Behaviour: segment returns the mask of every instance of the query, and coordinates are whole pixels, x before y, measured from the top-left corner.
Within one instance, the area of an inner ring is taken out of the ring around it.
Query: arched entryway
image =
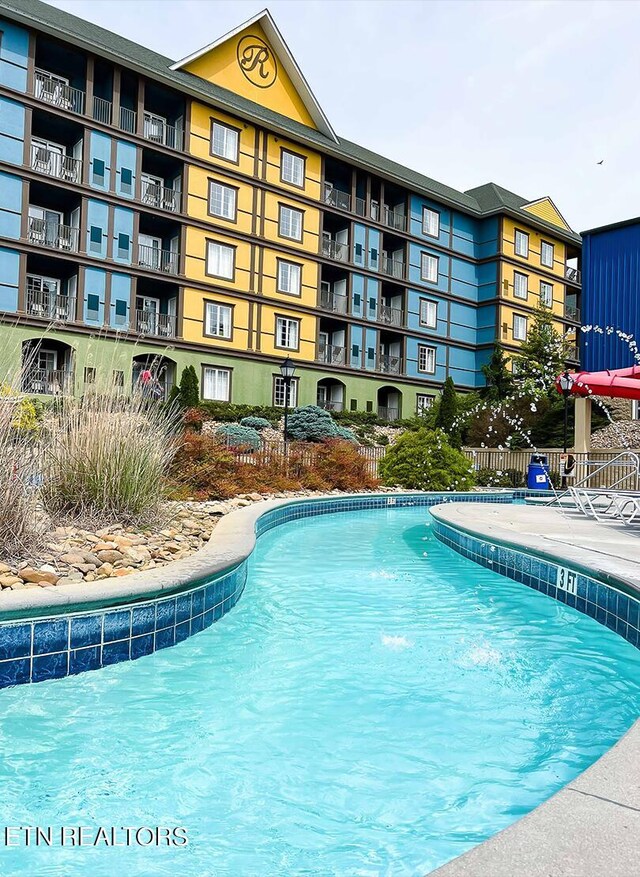
[[[317,388],[316,404],[320,407],[330,411],[343,411],[345,406],[345,393],[346,389],[344,383],[334,378],[325,378],[318,381]]]
[[[46,337],[25,340],[22,345],[20,383],[23,392],[36,395],[60,396],[74,394],[74,349],[66,343]]]
[[[402,409],[402,392],[395,387],[391,386],[384,386],[379,389],[377,395],[377,413],[379,418],[389,421],[395,421],[401,417]]]
[[[140,392],[144,395],[159,401],[166,401],[172,388],[176,382],[176,363],[168,357],[156,354],[141,354],[133,357],[132,368],[132,385],[134,390]]]

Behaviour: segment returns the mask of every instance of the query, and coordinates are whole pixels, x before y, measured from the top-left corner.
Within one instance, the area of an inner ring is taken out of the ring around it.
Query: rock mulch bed
[[[591,440],[591,445],[593,449],[607,450],[618,449],[625,447],[632,449],[640,448],[640,421],[635,420],[633,421],[617,421],[604,428],[593,433]]]
[[[42,549],[29,558],[17,563],[0,563],[0,584],[2,591],[85,583],[129,575],[137,571],[152,569],[189,556],[204,546],[220,518],[233,510],[272,498],[300,498],[326,495],[310,491],[271,494],[247,494],[224,501],[194,502],[189,501],[167,503],[167,525],[157,529],[138,529],[115,524],[94,532],[71,526],[59,526],[45,535]],[[343,495],[343,491],[332,491],[331,495]],[[380,491],[394,491],[383,487]]]

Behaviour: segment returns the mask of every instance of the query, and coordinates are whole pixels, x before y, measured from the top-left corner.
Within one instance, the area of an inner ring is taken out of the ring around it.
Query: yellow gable
[[[262,27],[256,22],[182,66],[187,71],[287,117],[313,128],[317,127],[282,63],[274,51]]]
[[[523,209],[558,227],[567,230],[571,230],[569,225],[566,222],[550,198],[542,198],[540,200],[524,206]]]

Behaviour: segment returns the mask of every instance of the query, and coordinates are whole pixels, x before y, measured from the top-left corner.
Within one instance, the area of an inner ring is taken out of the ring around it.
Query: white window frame
[[[438,303],[435,301],[427,299],[420,299],[419,306],[419,326],[433,329],[437,328],[437,311]],[[432,319],[430,318],[430,314],[433,314]]]
[[[239,131],[235,128],[217,120],[213,120],[211,131],[211,140],[210,144],[211,154],[217,157],[236,163],[239,161],[239,146],[240,142]],[[221,149],[216,150],[216,128],[224,132],[222,140],[223,141]]]
[[[528,298],[528,275],[521,272],[514,271],[514,297],[526,301]],[[519,282],[524,282],[524,288],[522,291],[519,287]]]
[[[418,372],[422,374],[435,374],[436,368],[436,355],[437,351],[436,347],[419,344],[418,347]],[[431,362],[432,367],[429,366]]]
[[[280,375],[274,375],[273,392],[273,399],[274,407],[285,408],[285,402],[286,384],[284,378]],[[298,379],[292,379],[289,383],[289,408],[295,408],[297,404]],[[278,401],[280,397],[281,401]]]
[[[431,208],[425,206],[423,207],[422,222],[422,231],[424,235],[435,238],[439,238],[440,234],[440,212]]]
[[[210,180],[209,185],[209,211],[211,215],[232,221],[236,221],[237,199],[237,188],[225,184],[216,180]],[[218,192],[216,195],[216,188]]]
[[[283,148],[281,152],[281,163],[280,170],[281,180],[299,188],[304,188],[306,169],[306,161],[304,157]]]
[[[279,204],[278,231],[279,236],[300,242],[303,238],[303,222],[304,218],[303,211],[299,210],[288,205]],[[294,234],[294,216],[299,217],[299,235]],[[292,233],[286,233],[286,227]],[[285,215],[289,218],[285,222]]]
[[[513,339],[517,341],[526,341],[528,330],[528,319],[525,315],[514,314],[512,327],[513,335]],[[523,335],[516,331],[516,327],[524,325],[524,333]]]
[[[231,370],[214,366],[203,366],[202,391],[202,396],[203,400],[229,402],[230,400]],[[218,392],[218,382],[223,374],[226,385],[223,392]],[[213,380],[213,395],[208,395],[209,385],[210,380]]]
[[[547,267],[552,268],[554,267],[555,253],[555,249],[554,245],[546,241],[541,241],[541,250],[540,255],[541,265]],[[546,251],[550,251],[550,261],[545,261],[544,255]]]
[[[300,321],[294,318],[282,316],[276,316],[275,337],[275,345],[278,349],[299,350],[300,334]]]
[[[207,275],[229,280],[233,280],[235,272],[235,247],[216,241],[207,241],[206,267]],[[230,253],[230,262],[229,273],[223,273],[227,267],[224,260],[229,260],[229,255]],[[214,260],[214,253],[217,260],[217,268],[220,270],[212,270],[212,264]]]
[[[231,306],[215,302],[206,301],[205,306],[205,335],[228,340],[232,339],[233,325],[233,309]]]
[[[417,394],[416,399],[416,413],[419,415],[431,409],[433,405],[435,397],[431,395],[425,394]]]
[[[528,258],[529,254],[529,234],[520,230],[516,229],[514,235],[514,249],[515,255],[525,258]]]
[[[277,270],[276,287],[278,292],[290,295],[301,296],[301,282],[302,266],[298,263],[290,262],[285,260],[279,259],[277,263]]]
[[[540,301],[542,305],[546,307],[551,308],[553,304],[553,284],[547,281],[540,281]],[[548,298],[546,293],[548,292]]]
[[[420,271],[421,280],[431,283],[437,284],[439,276],[439,257],[430,253],[421,252]]]

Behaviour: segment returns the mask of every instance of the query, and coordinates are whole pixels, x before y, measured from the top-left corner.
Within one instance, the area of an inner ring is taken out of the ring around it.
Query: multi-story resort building
[[[197,368],[203,399],[283,405],[285,391],[278,364],[289,355],[297,364],[290,402],[376,412],[390,420],[427,407],[448,375],[462,391],[483,384],[482,370],[497,340],[513,352],[523,340],[540,300],[553,309],[559,332],[576,331],[580,304],[579,239],[547,196],[530,202],[492,183],[461,193],[336,135],[267,11],[179,63],[37,0],[3,0],[0,16],[0,352],[5,370],[22,369],[23,390],[52,395],[66,389],[78,394],[105,377],[124,388],[151,369],[167,390],[188,364]]]

